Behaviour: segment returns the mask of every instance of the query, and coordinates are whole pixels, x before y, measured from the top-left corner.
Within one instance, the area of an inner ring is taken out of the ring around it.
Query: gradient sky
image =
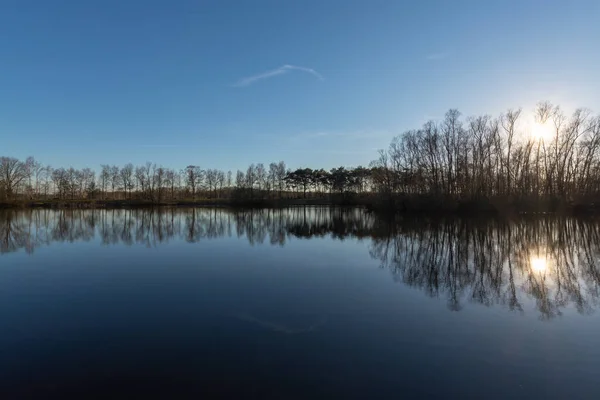
[[[291,167],[324,167],[366,165],[397,133],[420,126],[427,119],[440,117],[450,108],[458,108],[466,115],[497,114],[513,106],[531,111],[539,100],[552,100],[567,109],[583,106],[600,112],[600,1],[507,0],[503,1],[395,1],[359,0],[280,1],[37,0],[0,0],[0,154],[22,158],[32,155],[47,165],[97,168],[102,163],[120,164],[153,161],[166,167],[183,167],[192,163],[207,168],[240,169],[257,162],[285,161]]]

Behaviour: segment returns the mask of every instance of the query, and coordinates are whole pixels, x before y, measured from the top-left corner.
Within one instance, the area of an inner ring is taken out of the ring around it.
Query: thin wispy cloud
[[[132,145],[131,147],[141,148],[152,149],[179,149],[184,147],[187,148],[192,147],[196,147],[196,146],[189,144],[173,144],[151,143],[147,143],[149,144],[144,144]]]
[[[142,144],[135,147],[157,148],[174,148],[185,147],[189,147],[189,145],[177,144]]]
[[[304,132],[289,137],[290,140],[306,140],[320,138],[334,138],[348,140],[357,139],[355,140],[366,139],[372,139],[382,137],[386,137],[390,135],[389,131],[381,130],[361,130],[357,131],[326,131]]]
[[[253,84],[259,81],[271,78],[276,76],[283,75],[289,73],[293,71],[299,71],[307,73],[312,75],[320,80],[324,79],[322,75],[313,69],[305,67],[286,64],[276,69],[268,71],[255,75],[248,77],[243,78],[236,82],[233,86],[236,87],[245,87]]]
[[[449,56],[448,52],[440,52],[436,53],[433,53],[428,55],[426,58],[431,61],[436,61],[444,59],[448,57]]]

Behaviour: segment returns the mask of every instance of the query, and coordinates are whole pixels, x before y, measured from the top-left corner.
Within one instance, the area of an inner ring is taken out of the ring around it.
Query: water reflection
[[[547,261],[545,257],[535,256],[533,257],[532,257],[530,262],[533,272],[538,273],[542,273],[546,270],[547,266]]]
[[[565,306],[573,306],[581,313],[590,313],[598,303],[600,272],[598,258],[600,251],[600,230],[597,224],[574,219],[549,217],[544,219],[510,221],[488,221],[484,223],[463,220],[420,222],[421,228],[414,228],[409,224],[401,226],[397,232],[384,239],[373,239],[372,256],[381,260],[383,266],[391,269],[397,278],[408,285],[420,287],[431,296],[446,298],[450,309],[459,310],[465,302],[474,302],[490,306],[496,304],[506,305],[512,310],[522,311],[525,298],[534,300],[542,318],[547,319],[560,315]]]
[[[330,236],[341,240],[349,236],[362,238],[371,237],[374,219],[358,209],[301,208],[282,210],[253,210],[232,212],[222,209],[173,209],[91,210],[50,210],[0,211],[0,254],[24,249],[29,253],[33,253],[35,248],[57,242],[89,241],[98,237],[103,245],[123,244],[127,245],[140,244],[151,247],[176,239],[194,243],[202,240],[234,235],[240,238],[245,237],[251,245],[267,243],[284,246],[288,237],[306,238]]]
[[[136,244],[152,247],[174,240],[184,240],[190,243],[224,237],[244,238],[252,245],[268,245],[284,246],[290,238],[329,238],[340,241],[349,238],[369,240],[370,255],[383,267],[390,270],[395,280],[420,289],[428,295],[445,299],[450,310],[460,310],[468,301],[488,306],[500,305],[522,313],[524,302],[533,302],[542,319],[549,319],[560,315],[566,307],[574,307],[579,313],[590,313],[598,304],[600,281],[600,227],[593,221],[554,217],[505,221],[491,220],[484,223],[471,220],[398,219],[393,221],[380,219],[359,209],[307,208],[271,210],[228,211],[224,209],[53,210],[0,211],[0,252],[4,254],[22,249],[31,254],[40,246],[47,246],[54,242],[68,242],[100,240],[103,245],[123,244],[129,246]]]

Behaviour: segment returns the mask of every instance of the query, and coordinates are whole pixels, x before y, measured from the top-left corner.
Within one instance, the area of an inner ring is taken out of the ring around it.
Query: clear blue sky
[[[206,168],[239,169],[251,163],[284,160],[290,167],[324,167],[366,165],[397,133],[420,126],[427,118],[439,118],[448,108],[458,108],[466,115],[486,113],[495,115],[512,106],[531,110],[538,100],[550,100],[568,107],[584,106],[600,112],[600,1],[505,0],[443,1],[312,0],[244,1],[70,0],[0,0],[0,154],[24,158],[29,155],[54,166],[97,167],[102,163],[139,164],[149,160],[168,167],[183,167],[192,163]]]

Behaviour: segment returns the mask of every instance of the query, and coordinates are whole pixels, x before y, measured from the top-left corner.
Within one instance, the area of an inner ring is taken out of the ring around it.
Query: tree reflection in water
[[[103,245],[123,244],[129,246],[136,244],[153,247],[172,240],[184,240],[191,243],[232,235],[246,239],[252,245],[270,244],[284,246],[289,238],[331,238],[337,240],[351,238],[370,241],[370,255],[391,272],[395,280],[420,289],[430,296],[445,298],[451,310],[460,310],[467,301],[489,306],[502,304],[512,310],[523,311],[523,301],[533,300],[543,320],[559,316],[565,307],[573,306],[581,313],[590,313],[598,303],[600,278],[600,227],[595,221],[550,216],[512,220],[491,220],[404,218],[390,220],[379,218],[360,209],[313,207],[233,211],[218,208],[102,210],[16,210],[0,211],[0,254],[22,250],[32,254],[37,247],[57,242],[89,241],[98,237]]]

